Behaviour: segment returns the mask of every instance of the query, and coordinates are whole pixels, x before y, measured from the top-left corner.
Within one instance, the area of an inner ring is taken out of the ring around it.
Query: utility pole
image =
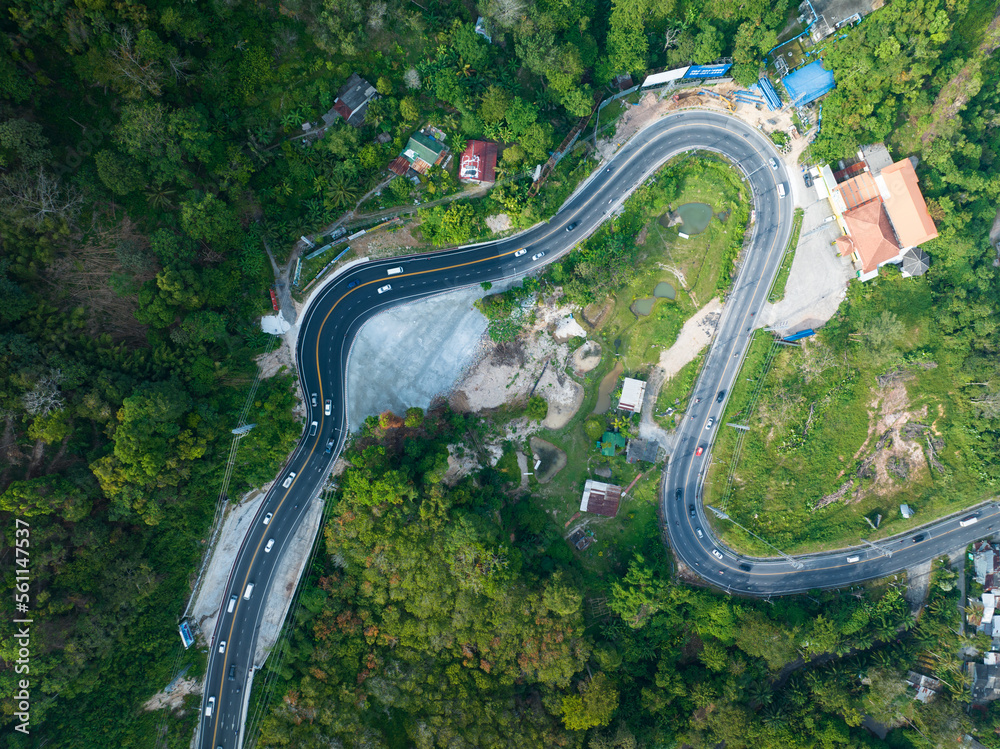
[[[865,539],[861,539],[861,542],[869,546],[878,551],[880,555],[891,559],[893,553],[890,549],[876,542],[872,542]]]
[[[795,569],[801,569],[805,566],[793,557],[784,552],[740,524],[734,520],[723,511],[712,506],[707,506],[719,519],[728,520],[740,528],[771,548]]]

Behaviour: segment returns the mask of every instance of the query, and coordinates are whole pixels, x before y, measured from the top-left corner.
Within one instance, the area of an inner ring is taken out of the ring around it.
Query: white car
[[[284,488],[288,488],[291,486],[292,482],[296,475],[296,472],[291,472],[283,482],[282,485]]]
[[[515,252],[513,256],[516,257],[520,257],[526,254],[527,250],[526,248],[522,248]]]
[[[218,650],[218,653],[223,654],[224,654],[226,647],[226,641],[222,640],[220,643]]]
[[[263,524],[265,525],[269,524],[269,523],[273,516],[273,513],[269,512],[265,516],[263,520]]]
[[[703,532],[701,528],[696,526],[695,531],[698,538],[703,538]]]
[[[773,158],[771,158],[770,161],[771,168],[776,171],[778,167],[777,161]]]
[[[264,550],[266,554],[267,553],[270,552],[273,547],[274,543],[274,539],[272,538],[270,539],[269,539],[266,545]]]
[[[719,551],[718,549],[712,549],[712,555],[721,560],[724,559],[723,555]]]
[[[311,397],[311,404],[314,409],[317,405],[317,394],[312,392]]]
[[[714,417],[709,417],[709,418],[706,424],[706,430],[710,430],[712,427],[714,423]]]
[[[326,416],[330,416],[332,408],[332,401],[328,399],[325,402],[324,412]]]
[[[392,289],[390,284],[387,284],[377,289],[377,294],[382,294]]]
[[[544,251],[536,254],[532,256],[531,260],[536,261],[540,259],[545,256],[546,253]]]

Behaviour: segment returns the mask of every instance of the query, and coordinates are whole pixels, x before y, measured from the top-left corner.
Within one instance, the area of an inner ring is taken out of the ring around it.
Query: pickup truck
[[[331,454],[334,444],[334,440],[332,437],[326,444],[324,454]]]

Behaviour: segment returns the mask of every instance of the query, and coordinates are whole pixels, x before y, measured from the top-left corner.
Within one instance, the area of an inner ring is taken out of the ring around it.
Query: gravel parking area
[[[846,294],[847,285],[855,275],[850,258],[839,257],[832,243],[841,232],[836,221],[824,221],[834,214],[828,200],[820,200],[814,188],[805,188],[801,173],[792,170],[790,177],[798,204],[804,209],[803,224],[783,299],[775,304],[769,304],[762,310],[759,325],[773,327],[781,332],[793,332],[807,328],[818,328],[835,315]]]

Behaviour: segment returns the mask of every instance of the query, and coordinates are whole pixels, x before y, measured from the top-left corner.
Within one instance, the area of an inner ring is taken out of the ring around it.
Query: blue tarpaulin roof
[[[835,88],[833,72],[823,69],[822,61],[818,60],[796,70],[783,78],[782,81],[794,105],[801,106],[817,99]]]

